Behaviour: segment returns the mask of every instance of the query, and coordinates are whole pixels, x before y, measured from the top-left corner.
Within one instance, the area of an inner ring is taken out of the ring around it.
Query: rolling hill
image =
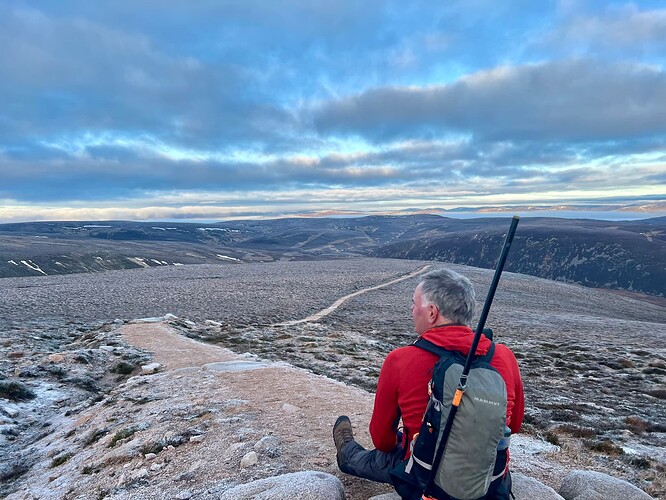
[[[91,272],[131,268],[194,264],[336,259],[363,256],[441,261],[487,268],[494,266],[509,220],[498,218],[456,219],[432,215],[405,216],[373,216],[354,218],[298,218],[256,221],[250,220],[209,224],[129,222],[125,221],[81,222],[37,222],[0,225],[0,277],[10,277]],[[583,219],[525,218],[520,223],[507,270],[566,282],[664,296],[666,290],[666,217],[634,221],[606,221]]]

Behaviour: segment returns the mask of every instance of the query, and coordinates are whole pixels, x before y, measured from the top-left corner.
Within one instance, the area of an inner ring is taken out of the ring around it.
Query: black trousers
[[[354,440],[342,447],[341,460],[339,467],[341,471],[351,475],[378,482],[391,484],[390,471],[398,465],[404,458],[404,449],[398,444],[389,454],[375,449],[367,450]],[[509,500],[512,486],[511,476],[508,471],[506,475],[492,482],[484,500]]]
[[[371,450],[367,450],[355,441],[351,441],[342,448],[342,459],[339,467],[341,471],[355,476],[374,481],[391,484],[391,480],[389,472],[403,460],[404,456],[404,451],[399,444],[389,453],[379,451],[375,449]]]

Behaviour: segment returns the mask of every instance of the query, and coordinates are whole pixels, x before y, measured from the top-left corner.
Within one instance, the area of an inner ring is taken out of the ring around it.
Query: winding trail
[[[330,314],[339,308],[347,300],[356,296],[375,290],[383,288],[419,275],[428,271],[432,266],[427,265],[422,268],[406,275],[378,285],[362,289],[342,297],[334,302],[332,305],[318,312],[303,319],[289,321],[270,325],[274,327],[290,326],[310,322],[315,322]]]
[[[183,336],[167,324],[166,317],[164,321],[155,321],[137,320],[121,327],[122,334],[129,343],[135,346],[152,352],[156,361],[163,365],[162,370],[170,370],[187,367],[200,367],[210,363],[223,362],[237,362],[246,358],[225,348],[208,344]],[[270,325],[274,327],[290,326],[317,321],[338,309],[344,302],[353,297],[406,280],[423,273],[429,270],[431,266],[426,266],[408,274],[384,283],[362,289],[342,297],[326,308],[303,319],[295,320]]]
[[[130,344],[153,353],[154,359],[162,365],[162,370],[170,370],[187,367],[198,367],[217,362],[237,362],[246,359],[228,349],[216,346],[185,337],[172,328],[165,322],[146,322],[141,319],[121,327],[122,334]],[[337,310],[344,302],[353,297],[403,281],[428,271],[432,267],[428,265],[401,277],[374,286],[361,289],[340,298],[328,307],[303,319],[289,321],[270,325],[274,327],[291,326],[311,322],[315,322]]]
[[[148,392],[168,395],[159,405],[160,411],[188,403],[204,402],[223,418],[212,422],[204,442],[198,445],[178,448],[178,459],[170,462],[169,477],[177,477],[186,472],[192,463],[204,464],[196,471],[199,484],[213,484],[225,477],[238,478],[238,463],[224,460],[230,447],[239,446],[236,435],[223,427],[226,418],[239,418],[247,428],[260,435],[280,436],[282,453],[277,460],[285,469],[323,471],[337,476],[343,483],[348,500],[361,500],[392,491],[390,487],[342,474],[337,467],[331,429],[336,417],[341,414],[349,415],[353,421],[356,438],[365,446],[372,446],[368,430],[374,400],[371,393],[283,363],[268,362],[236,353],[224,347],[208,344],[185,337],[165,320],[157,322],[138,321],[120,326],[120,332],[128,343],[152,353],[152,359],[161,365],[159,373],[151,377]],[[426,272],[430,266],[425,266],[406,275],[341,297],[328,307],[306,318],[278,324],[272,326],[287,326],[317,321],[336,310],[350,298],[403,281]],[[173,481],[165,483],[166,479],[154,477],[145,489],[167,491],[175,496]],[[158,434],[175,425],[173,421],[168,419],[151,431]],[[235,413],[229,401],[242,403],[242,412]]]

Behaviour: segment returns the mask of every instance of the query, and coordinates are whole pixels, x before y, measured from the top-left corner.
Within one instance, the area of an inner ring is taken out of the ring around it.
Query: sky
[[[31,1],[0,0],[0,223],[36,220],[226,220],[238,218],[357,213],[385,213],[482,207],[486,211],[533,207],[560,209],[599,207],[666,215],[666,9],[663,2],[540,1],[298,0],[169,0]]]

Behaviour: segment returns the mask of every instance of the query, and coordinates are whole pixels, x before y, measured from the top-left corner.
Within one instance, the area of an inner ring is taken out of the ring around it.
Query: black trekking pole
[[[489,312],[498,285],[517,227],[519,220],[519,216],[513,216],[510,227],[507,233],[499,259],[496,265],[495,272],[480,316],[471,347],[466,359],[452,403],[451,407],[436,454],[432,463],[432,467],[426,488],[422,496],[422,500],[430,500],[434,498],[430,496],[434,481],[434,477],[446,446],[457,411],[461,403],[464,393],[466,389],[467,379]]]

